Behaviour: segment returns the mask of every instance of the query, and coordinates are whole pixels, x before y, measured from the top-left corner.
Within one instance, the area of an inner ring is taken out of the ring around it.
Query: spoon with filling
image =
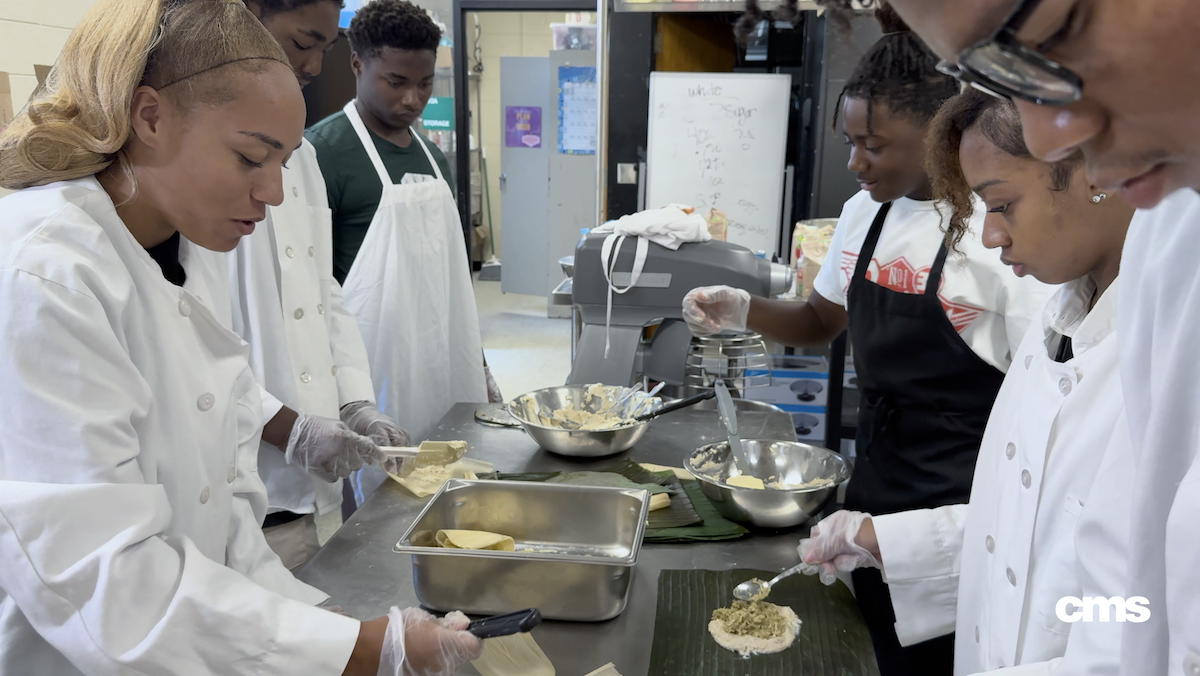
[[[769,581],[765,582],[757,579],[748,580],[735,587],[733,594],[736,599],[744,601],[760,601],[765,599],[770,592],[772,587],[783,579],[814,566],[805,563],[801,563],[791,568],[786,570]]]

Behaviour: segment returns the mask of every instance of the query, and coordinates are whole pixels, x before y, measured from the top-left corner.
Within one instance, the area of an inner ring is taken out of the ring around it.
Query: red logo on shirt
[[[938,298],[946,312],[948,318],[955,330],[960,333],[973,323],[978,316],[982,313],[982,309],[965,304],[951,302],[944,298],[939,291]]]
[[[866,279],[871,282],[900,293],[913,294],[924,294],[931,266],[917,268],[910,264],[905,257],[900,257],[883,265],[879,264],[878,259],[873,258],[866,272]],[[982,308],[950,301],[943,296],[939,287],[938,297],[954,329],[960,333],[973,323],[983,312]],[[847,288],[855,272],[858,256],[855,252],[843,251],[841,269],[846,278]],[[939,286],[943,286],[945,281],[943,277]]]
[[[905,257],[901,257],[881,266],[877,259],[873,257],[866,273],[866,280],[900,293],[917,294],[923,293],[930,268],[926,266],[921,268],[914,268]],[[847,283],[852,279],[857,263],[858,255],[844,250],[841,268]]]

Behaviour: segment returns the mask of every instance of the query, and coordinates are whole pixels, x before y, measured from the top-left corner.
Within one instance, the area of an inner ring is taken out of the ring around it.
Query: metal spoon
[[[620,410],[629,400],[635,394],[641,390],[641,386],[626,388],[612,405],[599,411],[596,415],[605,415],[617,410]]]
[[[664,389],[667,383],[665,382],[660,382],[648,392],[644,401],[638,408],[631,412],[634,418],[640,415],[645,411],[646,407],[650,405],[655,396]]]
[[[746,601],[764,600],[770,592],[772,587],[783,579],[803,571],[812,564],[801,563],[783,572],[767,582],[759,580],[749,580],[738,585],[734,590],[733,594],[736,599]]]

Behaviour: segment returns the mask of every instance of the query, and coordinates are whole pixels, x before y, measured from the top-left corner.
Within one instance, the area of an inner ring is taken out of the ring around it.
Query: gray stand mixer
[[[771,297],[786,292],[792,283],[790,268],[759,258],[746,248],[722,241],[683,244],[676,252],[651,242],[638,284],[624,294],[612,293],[611,321],[607,328],[610,349],[605,357],[608,287],[601,258],[604,235],[589,235],[577,245],[571,297],[582,324],[568,384],[604,384],[630,387],[647,377],[677,388],[708,388],[715,376],[736,382],[761,375],[769,378],[769,363],[759,337],[745,334],[695,339],[682,319],[682,300],[689,291],[700,286],[726,285],[746,290],[752,294]],[[619,289],[629,285],[635,256],[635,240],[630,236],[614,258],[612,281]],[[731,367],[741,373],[723,373]]]

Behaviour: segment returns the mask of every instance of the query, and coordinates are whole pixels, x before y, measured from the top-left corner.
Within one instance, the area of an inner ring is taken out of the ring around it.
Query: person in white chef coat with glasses
[[[976,466],[969,504],[877,515],[841,510],[821,521],[799,548],[802,559],[831,584],[838,574],[865,566],[881,568],[890,589],[898,638],[906,645],[955,632],[955,676],[1002,670],[1007,674],[1112,674],[1117,668],[1122,623],[1075,622],[1060,617],[1062,600],[1123,596],[1132,501],[1125,487],[1135,468],[1117,364],[1116,313],[1121,252],[1134,207],[1088,183],[1079,154],[1051,164],[1033,158],[1024,145],[1019,117],[1012,102],[969,88],[946,103],[930,126],[928,166],[935,194],[950,207],[949,241],[963,239],[977,197],[987,207],[981,240],[1017,273],[1061,285],[1019,347],[992,409]]]
[[[267,545],[259,524],[268,504],[256,467],[262,420],[261,401],[244,342],[220,324],[210,301],[221,301],[193,256],[198,250],[230,251],[283,196],[280,173],[303,136],[304,104],[292,70],[278,44],[239,0],[97,0],[71,33],[56,65],[23,112],[0,135],[0,186],[17,191],[0,200],[0,471],[0,675],[76,674],[429,676],[451,673],[482,649],[461,616],[436,620],[414,607],[363,622],[313,606],[328,596],[296,580]]]

